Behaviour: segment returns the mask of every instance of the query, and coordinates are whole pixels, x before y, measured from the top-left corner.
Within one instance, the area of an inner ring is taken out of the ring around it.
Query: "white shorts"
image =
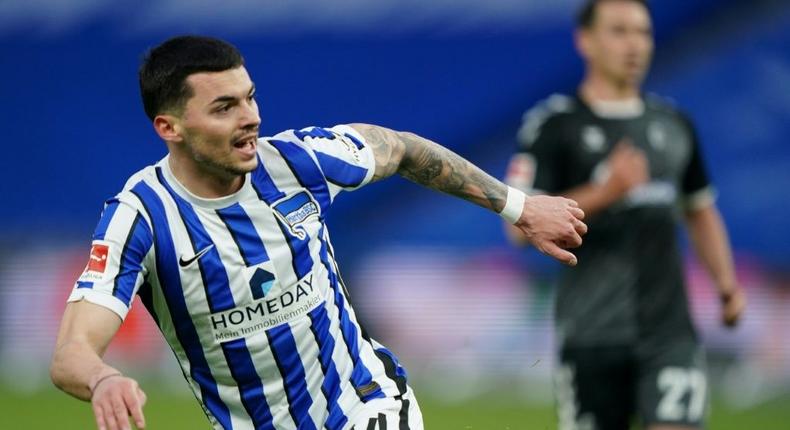
[[[373,399],[364,404],[349,422],[344,430],[424,430],[422,414],[413,392],[410,386],[405,395],[394,398]]]

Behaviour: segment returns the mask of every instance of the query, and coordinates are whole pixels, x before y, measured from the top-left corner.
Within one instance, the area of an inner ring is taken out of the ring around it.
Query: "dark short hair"
[[[608,1],[616,1],[614,0],[586,0],[581,7],[577,15],[577,28],[582,28],[586,29],[591,27],[593,25],[598,5]],[[630,1],[642,5],[649,10],[647,0],[615,0],[618,1]]]
[[[192,89],[185,80],[189,75],[201,72],[217,72],[236,68],[244,65],[244,59],[236,47],[225,41],[210,37],[187,35],[172,38],[149,50],[144,56],[138,75],[143,105],[146,115],[152,120],[160,113],[170,111],[181,112],[187,101],[193,94]]]

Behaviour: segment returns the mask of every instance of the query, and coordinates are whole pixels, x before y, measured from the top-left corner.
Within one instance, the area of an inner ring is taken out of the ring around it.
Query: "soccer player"
[[[722,306],[722,320],[728,327],[737,323],[746,302],[736,280],[730,246],[703,163],[697,137],[689,119],[658,97],[643,95],[640,88],[651,59],[653,44],[649,11],[643,0],[588,0],[580,10],[575,37],[577,50],[585,62],[586,72],[576,96],[554,95],[528,112],[519,133],[520,149],[511,159],[506,182],[535,194],[559,194],[576,200],[587,215],[590,232],[578,250],[579,266],[562,272],[556,303],[556,323],[560,364],[555,378],[560,429],[626,430],[637,416],[645,429],[702,429],[707,401],[707,387],[703,355],[689,315],[681,258],[676,236],[676,223],[681,213],[697,253],[717,287]],[[513,241],[522,243],[525,238],[519,231],[507,229]]]
[[[53,383],[71,395],[91,402],[98,429],[130,429],[129,416],[139,429],[145,426],[142,408],[147,398],[137,383],[100,359],[128,312],[135,294],[139,295],[174,352],[189,385],[215,429],[423,429],[421,412],[395,355],[367,335],[358,322],[339,273],[324,218],[338,194],[398,173],[415,182],[459,197],[496,212],[515,225],[541,250],[571,266],[577,259],[566,248],[578,247],[586,230],[582,212],[572,200],[558,197],[530,197],[501,183],[447,149],[414,134],[366,124],[355,124],[287,131],[265,138],[258,138],[260,120],[253,83],[236,48],[222,40],[187,35],[168,40],[148,53],[138,73],[144,108],[168,150],[168,156],[131,176],[121,192],[106,202],[93,236],[89,261],[68,299],[51,367]]]

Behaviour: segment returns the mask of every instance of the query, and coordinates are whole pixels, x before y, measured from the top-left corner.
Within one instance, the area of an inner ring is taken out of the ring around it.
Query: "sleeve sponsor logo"
[[[357,164],[361,164],[361,157],[357,145],[350,141],[345,137],[341,139],[344,148]]]
[[[319,127],[312,127],[312,128],[295,131],[294,133],[299,139],[304,141],[308,138],[322,138],[330,140],[337,140],[341,142],[343,147],[346,151],[358,164],[361,163],[361,157],[359,152],[364,146],[361,141],[360,141],[352,135],[348,133],[342,135],[331,129],[326,129]]]

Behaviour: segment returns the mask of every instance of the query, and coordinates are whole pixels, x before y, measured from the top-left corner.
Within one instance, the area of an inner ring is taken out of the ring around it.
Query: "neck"
[[[168,164],[172,173],[182,186],[191,193],[198,197],[209,199],[225,197],[238,191],[244,183],[244,175],[237,175],[227,172],[222,171],[215,167],[205,166],[200,166],[192,160],[184,160],[183,156],[179,156],[175,153],[171,152],[168,158]]]
[[[638,85],[625,81],[618,81],[593,73],[588,73],[585,77],[580,86],[579,92],[582,99],[589,103],[599,101],[614,101],[638,98],[640,94]]]

